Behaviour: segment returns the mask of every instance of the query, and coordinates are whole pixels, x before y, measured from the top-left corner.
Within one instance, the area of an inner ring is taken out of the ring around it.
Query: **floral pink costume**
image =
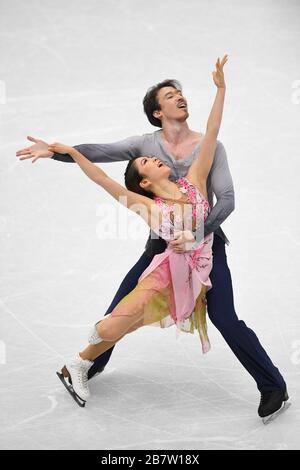
[[[141,275],[135,288],[121,300],[112,312],[110,316],[135,316],[140,325],[152,325],[164,328],[176,324],[177,332],[182,331],[193,333],[196,328],[200,337],[203,353],[207,352],[210,348],[206,322],[206,293],[212,286],[209,276],[212,266],[212,252],[213,234],[209,234],[198,243],[194,243],[194,248],[184,253],[176,253],[169,247],[162,253],[155,255],[151,263]],[[162,222],[155,232],[168,242],[176,237],[176,231],[196,229],[205,220],[209,213],[210,208],[207,200],[201,193],[186,177],[182,177],[175,181],[180,191],[185,194],[184,208],[174,200],[170,204],[158,197],[154,197],[154,201],[160,208],[162,212]]]

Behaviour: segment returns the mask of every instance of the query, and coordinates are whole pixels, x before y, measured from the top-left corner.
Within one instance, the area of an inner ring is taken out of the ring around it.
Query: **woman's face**
[[[169,178],[170,173],[172,169],[158,158],[149,156],[144,156],[136,159],[135,162],[136,167],[139,172],[143,177],[143,181],[139,184],[142,185],[143,189],[147,189],[145,183],[148,187],[150,183],[157,183],[160,179],[164,179]]]

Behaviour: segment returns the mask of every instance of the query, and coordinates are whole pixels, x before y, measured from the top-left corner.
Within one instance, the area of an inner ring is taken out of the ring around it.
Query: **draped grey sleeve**
[[[141,154],[143,140],[143,136],[132,136],[125,139],[113,143],[95,144],[83,144],[75,145],[74,148],[84,155],[89,160],[94,163],[101,162],[116,162],[129,160],[132,158]],[[62,154],[54,153],[52,159],[64,162],[75,162],[69,154]]]

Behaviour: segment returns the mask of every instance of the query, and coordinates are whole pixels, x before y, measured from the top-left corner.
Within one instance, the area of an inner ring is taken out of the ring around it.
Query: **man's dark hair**
[[[148,119],[151,124],[157,127],[162,127],[161,120],[153,116],[153,112],[157,110],[161,110],[160,106],[157,99],[157,95],[159,90],[164,87],[172,87],[178,90],[182,91],[182,87],[179,81],[174,79],[167,79],[153,86],[148,89],[146,94],[143,99],[143,103],[144,111]]]
[[[143,179],[144,177],[139,172],[135,164],[134,163],[137,158],[141,158],[139,156],[132,158],[129,162],[124,173],[125,179],[125,185],[127,189],[134,192],[148,197],[152,199],[155,195],[151,191],[147,191],[142,188],[139,184]]]

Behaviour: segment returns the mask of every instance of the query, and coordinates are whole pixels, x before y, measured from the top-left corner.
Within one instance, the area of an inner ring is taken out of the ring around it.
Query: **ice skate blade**
[[[69,393],[77,404],[82,408],[84,408],[86,403],[85,401],[78,396],[75,392],[71,383],[69,382],[68,384],[67,382],[63,374],[63,373],[56,372],[57,375]]]
[[[284,402],[279,410],[272,414],[266,417],[262,418],[262,421],[264,425],[268,425],[269,423],[273,421],[280,415],[288,409],[291,405],[291,404],[292,403]]]

